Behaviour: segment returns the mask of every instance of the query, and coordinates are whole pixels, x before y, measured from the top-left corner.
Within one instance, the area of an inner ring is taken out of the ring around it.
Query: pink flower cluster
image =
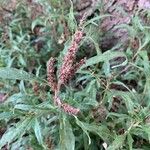
[[[79,63],[75,63],[76,55],[78,48],[78,46],[80,42],[81,41],[83,36],[83,32],[81,31],[76,31],[75,35],[70,48],[69,48],[67,53],[64,58],[63,63],[60,69],[59,76],[59,78],[60,84],[64,84],[67,83],[68,80],[72,78],[72,77],[79,68],[85,63],[85,59],[82,59]]]
[[[71,44],[70,49],[69,47],[68,51],[63,60],[63,63],[59,71],[58,82],[57,82],[55,73],[54,68],[55,59],[51,57],[47,63],[47,80],[49,84],[49,85],[54,93],[55,93],[54,100],[55,105],[59,106],[61,108],[67,113],[72,115],[76,115],[78,114],[80,110],[71,106],[70,105],[66,103],[62,103],[58,95],[62,84],[66,84],[74,75],[79,68],[84,64],[86,60],[85,58],[80,60],[78,63],[75,62],[76,58],[76,54],[78,50],[78,46],[83,37],[83,31],[79,31],[79,30],[75,32],[74,37]]]
[[[49,84],[49,85],[51,88],[54,93],[57,87],[56,78],[54,71],[54,67],[55,59],[51,57],[47,63],[47,80]]]
[[[66,103],[62,103],[59,97],[54,97],[55,104],[61,108],[62,108],[64,112],[68,113],[70,115],[77,115],[80,111],[80,109],[76,108],[73,107]]]
[[[65,112],[71,115],[77,115],[80,111],[80,109],[76,108],[73,107],[66,103],[63,103],[61,106]]]

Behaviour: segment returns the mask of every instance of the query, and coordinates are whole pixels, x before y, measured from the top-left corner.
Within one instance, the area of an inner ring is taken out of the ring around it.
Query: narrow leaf
[[[108,128],[104,126],[100,126],[95,124],[90,124],[83,122],[80,121],[80,119],[79,121],[77,117],[75,117],[76,121],[76,122],[82,129],[86,134],[88,136],[89,140],[89,145],[91,142],[91,141],[88,131],[92,133],[96,134],[100,137],[105,141],[109,141],[112,137],[109,135],[111,135],[109,129]]]
[[[63,150],[74,150],[75,148],[75,138],[73,133],[72,128],[68,120],[63,116],[64,117],[60,119],[60,149]]]
[[[129,150],[132,150],[134,140],[133,139],[130,133],[128,133],[127,138],[128,143],[129,147]]]
[[[35,134],[38,142],[39,142],[39,144],[43,145],[43,139],[41,131],[41,128],[39,122],[37,118],[35,118],[34,124],[34,128],[33,126]]]
[[[0,113],[0,120],[9,119],[13,116],[16,116],[11,112],[2,112],[4,113]]]
[[[5,145],[10,143],[18,138],[18,137],[23,135],[28,127],[32,124],[29,124],[32,122],[32,118],[26,118],[25,120],[20,122],[16,124],[16,127],[9,128],[9,129],[10,130],[5,133],[4,134],[0,140],[0,149]]]
[[[68,21],[68,25],[71,31],[73,32],[77,27],[76,21],[74,16],[73,5],[72,1],[70,0],[71,5],[70,10]]]
[[[25,71],[13,68],[0,68],[0,78],[5,79],[12,79],[16,80],[14,79],[23,80],[30,80],[34,79],[33,75],[26,72]]]
[[[112,59],[119,57],[125,57],[127,61],[126,55],[122,52],[117,52],[119,51],[114,52],[108,51],[102,54],[100,54],[91,58],[86,61],[86,64],[81,67],[81,69],[82,69],[89,66],[96,64],[100,62],[106,62]]]
[[[108,150],[117,150],[121,147],[123,146],[126,136],[124,133],[123,135],[121,135],[117,136],[113,142],[107,149]]]

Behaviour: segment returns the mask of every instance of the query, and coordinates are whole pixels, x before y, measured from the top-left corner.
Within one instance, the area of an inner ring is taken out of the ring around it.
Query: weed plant
[[[121,25],[116,28],[126,28],[129,33],[129,43],[123,52],[119,50],[125,43],[118,43],[110,49],[104,52],[100,47],[103,34],[99,27],[102,21],[108,14],[99,15],[102,9],[99,9],[90,17],[83,19],[82,29],[83,35],[81,41],[76,43],[77,47],[75,63],[79,62],[82,58],[86,57],[86,61],[80,64],[77,71],[74,65],[69,66],[73,69],[70,76],[67,71],[63,72],[63,77],[65,76],[65,82],[61,83],[61,90],[59,90],[59,97],[61,100],[61,104],[55,99],[59,98],[54,96],[55,86],[52,82],[54,81],[52,74],[55,74],[56,78],[62,78],[59,76],[62,66],[66,65],[64,57],[66,57],[75,35],[76,31],[80,28],[78,23],[75,18],[76,13],[72,4],[64,1],[47,1],[45,0],[36,2],[41,7],[32,6],[30,1],[18,1],[14,10],[10,12],[3,10],[5,13],[10,13],[10,19],[4,18],[0,25],[0,138],[0,149],[17,150],[56,150],[105,150],[150,150],[150,107],[149,103],[150,99],[150,54],[149,50],[150,38],[150,29],[149,25],[143,22],[138,11],[132,18],[132,25]],[[52,70],[47,72],[47,63],[51,57],[55,57],[56,63],[50,66]],[[150,11],[142,11],[149,21]],[[37,15],[40,8],[42,12]],[[39,9],[33,12],[35,8]]]

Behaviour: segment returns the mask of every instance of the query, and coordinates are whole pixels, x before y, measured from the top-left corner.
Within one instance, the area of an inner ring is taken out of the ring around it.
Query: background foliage
[[[84,24],[84,29],[85,35],[79,48],[77,60],[87,56],[87,61],[68,84],[64,86],[60,95],[64,102],[66,102],[80,109],[81,113],[77,116],[67,114],[53,104],[53,95],[46,80],[46,63],[52,55],[57,58],[59,67],[70,43],[72,36],[77,28],[78,24],[76,17],[76,12],[73,8],[73,4],[65,1],[46,0],[34,2],[30,1],[20,1],[18,0],[9,6],[7,2],[2,1],[0,11],[3,15],[0,16],[0,138],[0,149],[17,150],[41,150],[45,149],[70,150],[100,150],[98,149],[116,150],[120,149],[125,150],[150,149],[150,105],[149,101],[150,97],[150,78],[149,43],[150,45],[149,24],[142,22],[139,11],[133,16],[131,25],[123,24],[116,28],[127,28],[129,35],[129,41],[127,47],[124,47],[124,43],[120,42],[105,52],[101,47],[101,40],[104,34],[100,28],[103,18],[108,17],[108,14],[101,14],[102,5],[99,4],[97,9],[92,15],[88,17]],[[146,10],[142,12],[149,20],[150,13]],[[123,47],[124,51],[119,50]]]

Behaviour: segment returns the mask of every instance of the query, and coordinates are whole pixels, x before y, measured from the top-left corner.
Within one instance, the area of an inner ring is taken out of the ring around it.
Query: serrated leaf
[[[63,150],[74,150],[75,148],[75,138],[73,133],[72,128],[68,120],[64,115],[63,118],[60,119],[60,127],[59,132],[60,130],[59,134],[60,132],[60,149]]]
[[[15,79],[22,80],[33,80],[34,78],[34,76],[33,75],[26,72],[25,71],[14,68],[0,68],[0,78],[5,79],[10,79],[17,80]]]
[[[123,135],[121,135],[117,136],[113,142],[107,149],[108,150],[117,150],[121,147],[123,146],[126,136],[124,133]]]
[[[25,120],[21,121],[15,125],[17,126],[15,127],[13,127],[9,128],[9,131],[5,132],[0,140],[0,149],[5,145],[10,143],[15,140],[19,137],[23,135],[25,133],[26,129],[30,127],[32,120],[32,118],[26,118]]]
[[[33,130],[34,128],[35,135],[37,139],[37,140],[39,143],[39,144],[43,145],[43,139],[41,131],[41,128],[39,122],[37,118],[35,118],[34,123]]]

